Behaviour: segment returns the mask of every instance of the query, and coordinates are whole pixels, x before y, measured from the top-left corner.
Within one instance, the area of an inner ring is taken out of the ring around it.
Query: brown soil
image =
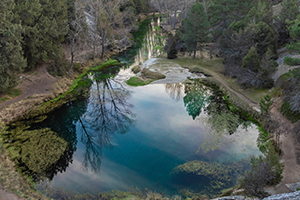
[[[284,117],[279,110],[281,103],[281,99],[276,99],[274,103],[273,107],[271,111],[271,116],[276,123],[278,123],[278,127],[276,131],[280,134],[280,148],[284,154],[281,156],[281,160],[284,164],[283,178],[280,184],[272,188],[268,188],[267,191],[272,194],[278,194],[292,192],[285,184],[295,183],[300,181],[300,161],[299,163],[300,156],[299,141],[298,143],[297,134],[299,138],[300,121],[293,123]]]
[[[22,94],[19,96],[15,98],[8,100],[4,102],[0,103],[0,109],[6,106],[26,98],[31,96],[35,94],[39,95],[40,94],[44,94],[51,93],[51,89],[53,85],[58,79],[51,76],[47,71],[47,66],[50,64],[45,63],[41,63],[38,67],[36,74],[22,74],[19,76],[23,78],[20,78],[20,83],[16,88],[21,90]]]
[[[20,200],[24,198],[21,198],[16,195],[5,189],[0,185],[0,200]]]

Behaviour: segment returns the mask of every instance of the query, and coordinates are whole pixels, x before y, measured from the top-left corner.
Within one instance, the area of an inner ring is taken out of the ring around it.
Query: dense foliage
[[[89,42],[89,48],[94,49],[93,57],[104,54],[108,49],[115,48],[115,41],[118,41],[118,45],[122,48],[130,46],[130,32],[134,32],[134,27],[136,23],[136,14],[145,13],[150,11],[149,0],[124,0],[106,1],[102,0],[92,1],[70,0],[3,0],[0,4],[0,15],[1,19],[0,26],[0,94],[17,84],[17,78],[16,74],[26,70],[33,70],[40,62],[51,62],[51,70],[54,74],[61,75],[65,75],[67,70],[72,69],[75,51],[83,50],[83,46],[86,48]],[[69,45],[71,50],[71,67],[66,62],[64,57],[69,57],[62,49],[63,44]],[[97,44],[103,51],[97,52],[95,48]],[[96,30],[91,30],[94,26]],[[90,51],[90,49],[85,49],[86,51]]]

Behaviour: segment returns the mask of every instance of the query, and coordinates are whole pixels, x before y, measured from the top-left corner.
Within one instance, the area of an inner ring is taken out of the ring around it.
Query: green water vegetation
[[[141,72],[141,76],[144,78],[157,80],[166,78],[166,76],[160,73],[155,71],[151,71],[150,69],[144,68]]]
[[[16,170],[16,168],[15,163],[14,163],[8,159],[7,158],[8,153],[6,147],[5,149],[3,142],[3,140],[0,136],[0,164],[1,162],[0,169],[1,173],[0,174],[0,182],[2,186],[2,187],[7,188],[14,193],[19,196],[25,199],[39,199],[43,200],[49,199],[46,197],[40,192],[34,189],[31,178],[27,176],[24,176],[20,170]],[[1,125],[1,127],[0,131],[1,135],[6,133],[6,128]]]
[[[34,177],[40,177],[44,176],[54,163],[58,161],[66,149],[67,147],[67,142],[52,131],[49,128],[33,130],[27,130],[28,127],[21,126],[15,125],[16,127],[5,134],[0,135],[4,141],[8,141],[4,145],[5,148],[7,148],[10,158],[16,163],[19,169],[23,172],[28,172],[27,176],[28,175]]]
[[[144,80],[138,77],[131,77],[130,79],[126,81],[126,83],[127,85],[136,87],[139,86],[143,86],[149,84],[155,80]]]
[[[241,172],[245,169],[245,160],[239,161],[240,162],[226,163],[208,162],[204,161],[194,160],[195,161],[190,161],[178,166],[174,168],[172,173],[179,175],[182,174],[186,175],[190,175],[190,179],[194,175],[196,179],[201,180],[205,180],[206,183],[204,187],[200,185],[195,187],[202,187],[203,189],[201,193],[206,194],[210,196],[220,194],[222,190],[233,186],[237,183],[238,177]]]

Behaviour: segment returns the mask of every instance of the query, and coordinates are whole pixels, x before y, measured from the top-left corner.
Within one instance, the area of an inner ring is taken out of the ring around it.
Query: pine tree
[[[193,59],[195,56],[197,50],[202,50],[205,43],[209,42],[210,38],[209,37],[209,29],[210,27],[207,16],[202,5],[201,5],[197,0],[194,5],[192,5],[190,10],[187,15],[187,16],[184,21],[184,24],[185,32],[182,37],[184,41],[188,51],[193,51],[194,53]]]
[[[0,93],[1,93],[11,87],[16,83],[16,78],[12,75],[16,71],[21,71],[26,66],[26,62],[23,56],[22,48],[21,46],[22,36],[21,34],[23,30],[19,23],[13,23],[15,17],[13,11],[15,5],[13,0],[1,0],[0,3],[0,62]]]
[[[37,62],[40,60],[46,61],[55,59],[61,55],[61,43],[64,39],[67,32],[68,25],[67,6],[67,1],[65,0],[15,0],[16,4],[14,11],[18,19],[16,19],[17,22],[21,21],[21,23],[25,30],[24,35],[24,39],[23,48],[28,64],[28,69],[31,69],[36,66]]]
[[[268,94],[266,95],[261,99],[260,103],[260,107],[262,115],[266,115],[269,114],[270,110],[271,110],[271,106],[273,105],[272,97]]]

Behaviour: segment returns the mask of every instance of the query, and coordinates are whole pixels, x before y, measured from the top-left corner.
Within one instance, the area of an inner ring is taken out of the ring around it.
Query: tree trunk
[[[101,58],[105,57],[104,56],[105,48],[105,41],[103,37],[102,39],[102,47]]]
[[[211,44],[210,47],[210,60],[212,60],[213,56],[213,44]]]
[[[71,64],[70,68],[68,72],[68,77],[69,77],[73,66],[74,54],[74,38],[71,45]]]
[[[196,50],[194,50],[193,60],[194,59],[195,59],[196,54]]]

